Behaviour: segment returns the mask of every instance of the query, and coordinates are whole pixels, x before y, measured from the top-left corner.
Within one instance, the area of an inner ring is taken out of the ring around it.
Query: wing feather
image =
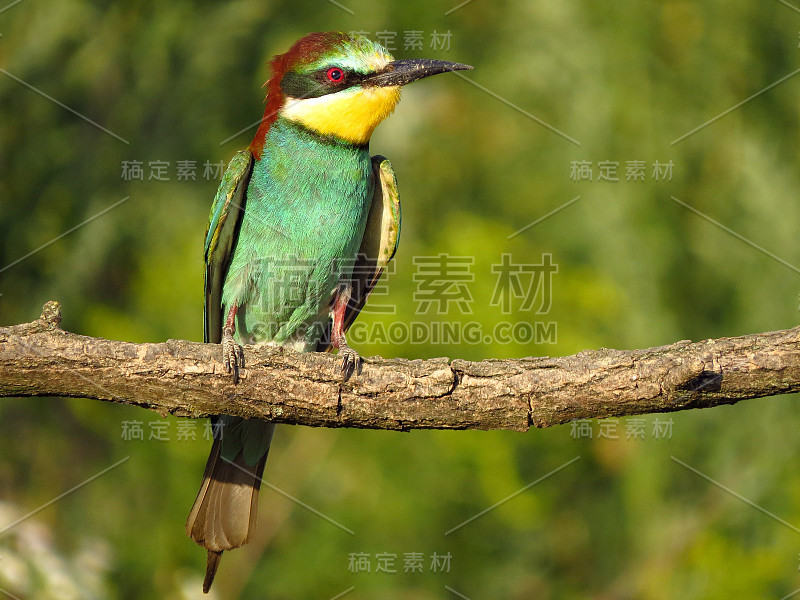
[[[236,243],[245,207],[247,188],[253,168],[254,158],[249,150],[238,152],[230,162],[222,178],[212,207],[205,239],[204,254],[206,268],[205,283],[204,342],[221,343],[223,318],[221,302],[223,285]]]

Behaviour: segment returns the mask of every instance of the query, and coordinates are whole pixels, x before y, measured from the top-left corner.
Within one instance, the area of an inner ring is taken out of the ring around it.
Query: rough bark
[[[0,328],[0,396],[63,396],[88,398],[137,405],[163,413],[194,418],[223,413],[312,426],[388,429],[504,429],[524,431],[532,426],[546,427],[581,418],[602,418],[709,407],[800,390],[800,328],[699,342],[681,341],[667,346],[629,351],[602,349],[559,358],[546,357],[474,362],[444,358],[421,360],[365,358],[362,373],[342,382],[336,355],[318,353],[302,354],[275,347],[245,347],[245,370],[237,386],[223,371],[218,346],[175,340],[153,344],[137,344],[82,336],[60,330],[60,305],[49,301],[37,322]]]

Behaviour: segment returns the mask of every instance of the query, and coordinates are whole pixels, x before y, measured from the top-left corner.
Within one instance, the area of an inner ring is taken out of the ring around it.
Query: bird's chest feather
[[[283,136],[278,136],[264,151],[261,159],[255,165],[248,189],[245,219],[254,236],[281,240],[273,251],[288,254],[296,254],[309,259],[341,258],[357,249],[363,235],[364,225],[372,195],[371,164],[367,149],[327,143],[308,135],[302,136],[290,130]]]
[[[305,135],[290,127],[267,139],[261,158],[254,166],[247,191],[244,217],[223,293],[223,301],[246,305],[248,320],[266,324],[268,332],[255,338],[281,343],[326,315],[329,298],[343,274],[349,276],[362,239],[373,192],[370,157],[367,148],[328,143],[312,135]]]

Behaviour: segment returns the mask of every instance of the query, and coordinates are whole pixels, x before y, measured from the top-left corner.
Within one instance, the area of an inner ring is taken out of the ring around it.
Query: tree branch
[[[682,341],[663,347],[629,351],[602,349],[559,358],[531,358],[474,362],[443,358],[420,360],[366,358],[362,373],[343,383],[338,371],[339,358],[323,353],[299,354],[286,349],[267,346],[245,348],[245,369],[237,386],[223,370],[218,346],[175,340],[154,344],[137,344],[76,335],[60,330],[60,305],[49,301],[37,322],[0,328],[0,396],[57,396],[82,397],[141,406],[165,414],[198,418],[221,413],[313,426],[388,429],[506,429],[524,431],[531,426],[546,427],[581,418],[601,418],[709,407],[800,390],[800,327],[782,331],[696,342]]]

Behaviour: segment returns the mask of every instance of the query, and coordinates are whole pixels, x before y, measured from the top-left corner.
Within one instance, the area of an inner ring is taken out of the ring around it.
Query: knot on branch
[[[57,301],[52,300],[45,303],[42,309],[42,312],[38,320],[43,325],[48,329],[57,329],[62,321],[61,308],[61,304]]]
[[[720,392],[723,379],[723,374],[714,372],[704,371],[684,384],[681,389],[685,391],[694,393],[711,392]]]

